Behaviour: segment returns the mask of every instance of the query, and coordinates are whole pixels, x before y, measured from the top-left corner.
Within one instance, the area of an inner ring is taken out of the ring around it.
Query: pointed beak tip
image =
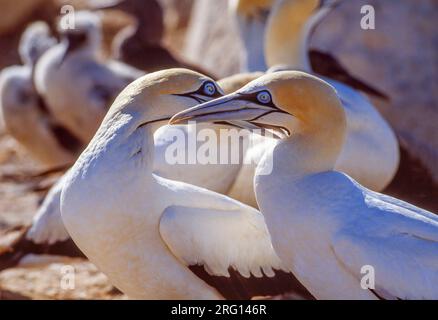
[[[184,124],[188,122],[191,118],[192,117],[185,117],[173,116],[169,121],[169,125]]]

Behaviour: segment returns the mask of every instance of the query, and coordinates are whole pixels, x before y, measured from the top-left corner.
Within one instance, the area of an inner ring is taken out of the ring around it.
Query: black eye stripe
[[[268,91],[264,90],[262,91],[260,91],[248,94],[242,93],[238,93],[238,94],[241,98],[239,99],[252,102],[256,104],[267,106],[277,110],[281,112],[284,112],[278,108],[273,102],[272,96],[271,95]],[[263,92],[267,92],[265,93],[269,94],[270,99],[269,103],[262,103],[260,100],[259,102],[258,95]]]
[[[193,99],[200,103],[207,101],[208,100],[204,100],[197,96],[201,96],[211,98],[216,98],[221,97],[223,96],[216,85],[211,81],[205,81],[197,90],[190,92],[182,94],[173,94],[176,96],[188,97]],[[211,84],[215,88],[215,92],[211,95],[206,94],[204,90],[207,84]]]

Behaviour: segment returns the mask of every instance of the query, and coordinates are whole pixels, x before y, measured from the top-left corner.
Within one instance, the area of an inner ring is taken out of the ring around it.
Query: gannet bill
[[[153,132],[180,109],[188,108],[203,100],[210,100],[216,86],[210,78],[185,69],[170,69],[149,74],[137,80],[124,89],[116,99],[95,136],[70,171],[62,189],[61,202],[62,219],[67,230],[77,245],[94,264],[108,276],[113,285],[132,298],[149,299],[219,299],[228,296],[227,292],[235,292],[235,298],[240,286],[233,282],[243,277],[257,289],[262,289],[253,281],[276,281],[275,270],[284,270],[271,244],[270,237],[261,214],[256,210],[225,196],[192,185],[163,178],[153,173],[154,147]],[[203,276],[211,279],[202,280],[189,269],[191,265],[198,271],[199,266],[204,266]],[[229,279],[231,287],[215,287],[219,281]],[[266,295],[279,288],[272,284],[264,288]],[[253,297],[253,292],[241,292],[241,297]],[[234,269],[233,276],[228,278],[230,269]],[[282,279],[280,286],[290,283]]]
[[[81,11],[75,13],[75,27],[71,29],[63,28],[69,16],[61,17],[58,27],[61,38],[61,42],[47,51],[36,65],[35,80],[37,89],[47,102],[48,107],[52,114],[66,127],[86,143],[91,139],[113,100],[126,85],[144,73],[127,65],[113,61],[103,61],[100,56],[100,40],[101,36],[100,19],[98,15],[90,12]]]
[[[19,52],[23,65],[7,67],[0,73],[0,103],[5,127],[9,134],[15,138],[30,154],[44,166],[51,168],[73,163],[76,157],[81,150],[81,142],[57,121],[53,117],[48,110],[44,100],[36,92],[33,81],[33,76],[35,65],[40,58],[47,50],[55,45],[56,41],[50,34],[49,27],[43,22],[35,22],[27,27],[20,40],[19,47]]]
[[[169,123],[182,123],[192,120],[203,122],[235,119],[249,124],[278,130],[286,136],[267,152],[258,167],[254,183],[258,204],[265,218],[276,251],[282,260],[309,291],[318,299],[438,299],[438,217],[434,214],[397,199],[366,189],[346,174],[333,170],[344,142],[346,130],[346,115],[340,99],[333,87],[316,77],[301,72],[285,71],[265,75],[234,93],[187,110],[174,116]],[[373,268],[375,278],[372,287],[361,285],[364,267]],[[272,163],[273,172],[262,172],[267,163]]]

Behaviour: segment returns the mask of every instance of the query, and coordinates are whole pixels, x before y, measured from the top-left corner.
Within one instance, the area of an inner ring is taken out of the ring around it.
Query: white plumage
[[[70,171],[62,191],[61,204],[62,218],[69,233],[80,248],[110,279],[113,284],[133,298],[161,298],[208,299],[221,297],[216,290],[195,276],[187,267],[191,264],[204,264],[207,271],[217,276],[227,275],[229,267],[234,267],[240,274],[261,276],[261,269],[273,276],[272,268],[283,269],[278,258],[273,250],[263,218],[258,211],[225,196],[192,185],[163,178],[153,173],[153,133],[158,126],[149,124],[157,119],[170,118],[177,110],[195,104],[190,92],[199,90],[210,79],[182,68],[154,73],[139,79],[124,90],[115,102],[95,137]],[[175,94],[185,94],[184,98]]]
[[[73,162],[78,151],[74,145],[64,145],[57,135],[61,127],[57,121],[45,109],[44,103],[34,87],[33,76],[35,64],[47,50],[55,45],[56,41],[50,34],[48,26],[42,22],[36,22],[29,26],[22,35],[19,47],[19,53],[24,65],[20,66],[13,66],[3,69],[0,75],[0,102],[4,124],[7,131],[36,159],[44,166],[49,167],[64,165]]]
[[[127,65],[114,61],[104,61],[100,56],[100,43],[101,33],[99,16],[90,12],[75,12],[75,29],[63,29],[63,19],[71,19],[66,16],[61,19],[59,28],[62,39],[60,43],[45,53],[36,66],[35,80],[38,92],[46,99],[49,109],[58,120],[81,139],[85,144],[89,142],[114,99],[125,86],[143,74],[143,73]]]

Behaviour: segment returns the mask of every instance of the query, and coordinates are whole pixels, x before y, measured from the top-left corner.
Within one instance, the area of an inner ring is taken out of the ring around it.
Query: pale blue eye
[[[257,93],[257,99],[260,103],[265,104],[269,104],[271,101],[271,97],[269,93],[270,92],[264,91]]]
[[[206,95],[211,96],[215,94],[216,93],[216,89],[215,85],[209,82],[205,84],[203,90]]]

